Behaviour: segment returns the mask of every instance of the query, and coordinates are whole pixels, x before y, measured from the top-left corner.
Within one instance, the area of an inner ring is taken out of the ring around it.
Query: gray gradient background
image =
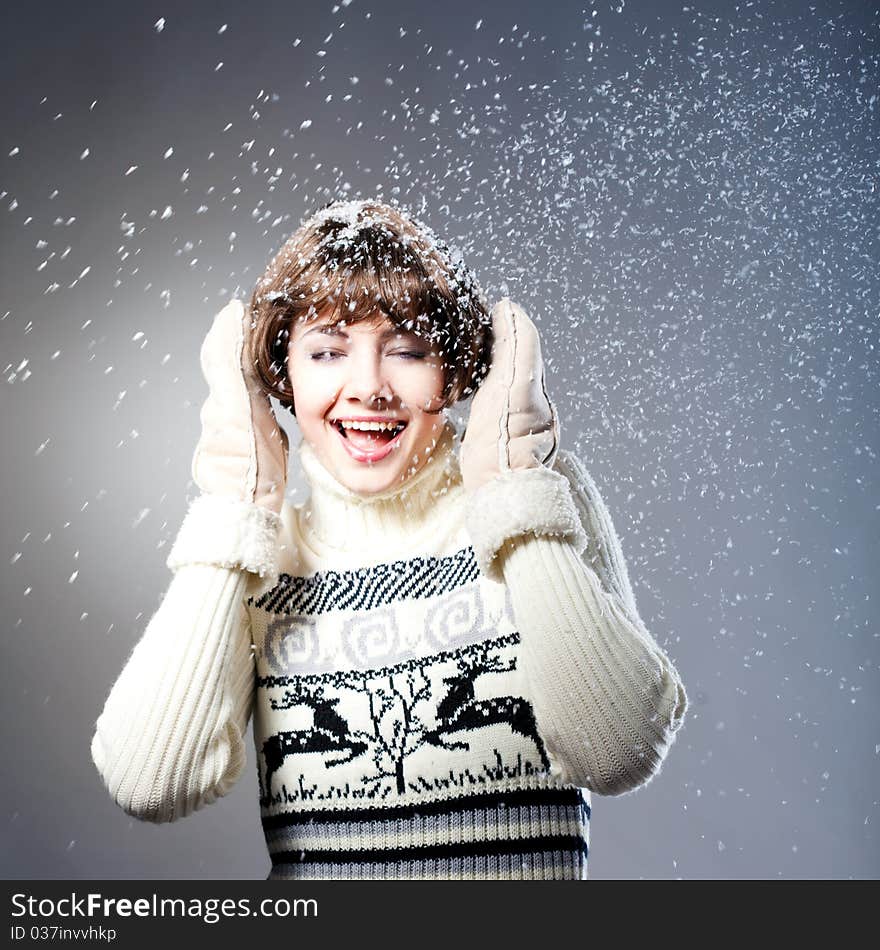
[[[104,699],[171,579],[163,562],[194,489],[188,472],[204,393],[197,352],[214,314],[232,293],[248,293],[266,261],[307,211],[337,195],[393,194],[464,251],[493,300],[508,291],[537,321],[567,446],[577,450],[600,485],[620,533],[644,620],[681,670],[692,702],[689,718],[658,778],[633,795],[594,800],[590,868],[592,878],[876,878],[879,867],[880,713],[876,576],[878,557],[878,16],[876,5],[855,3],[468,3],[452,0],[423,8],[392,1],[306,4],[252,3],[5,5],[2,34],[3,121],[0,154],[0,342],[3,366],[2,671],[2,874],[8,878],[264,878],[269,868],[260,828],[253,748],[245,776],[227,798],[175,825],[151,827],[124,816],[105,793],[89,757],[90,735]],[[295,456],[289,493],[303,497]]]

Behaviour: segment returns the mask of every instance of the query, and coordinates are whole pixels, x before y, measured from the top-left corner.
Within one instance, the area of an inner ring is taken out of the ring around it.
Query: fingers
[[[230,373],[241,372],[235,368],[243,347],[244,329],[242,322],[243,306],[240,300],[233,300],[217,313],[200,349],[200,362],[203,375],[209,385],[225,378]]]
[[[513,330],[513,302],[508,298],[504,298],[492,308],[491,315],[494,339],[494,347],[500,349],[509,345]]]
[[[503,298],[492,310],[493,329],[496,335],[492,366],[487,381],[491,378],[493,384],[505,387],[513,399],[516,408],[522,408],[519,404],[532,402],[544,389],[543,380],[544,369],[539,335],[537,328],[524,310],[508,298]]]

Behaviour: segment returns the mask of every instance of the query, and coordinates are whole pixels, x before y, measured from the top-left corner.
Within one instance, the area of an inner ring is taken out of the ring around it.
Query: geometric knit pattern
[[[274,614],[304,614],[316,616],[330,611],[347,610],[366,610],[414,597],[438,596],[477,579],[479,571],[473,549],[469,547],[448,557],[417,557],[407,561],[396,561],[351,571],[326,571],[304,578],[282,574],[276,587],[255,600],[251,598],[247,603]]]

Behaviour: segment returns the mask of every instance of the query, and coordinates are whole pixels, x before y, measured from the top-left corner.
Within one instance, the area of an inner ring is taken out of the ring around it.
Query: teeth
[[[355,429],[363,431],[374,431],[393,430],[399,427],[402,423],[366,422],[360,422],[344,420],[339,420],[338,424],[347,429]]]

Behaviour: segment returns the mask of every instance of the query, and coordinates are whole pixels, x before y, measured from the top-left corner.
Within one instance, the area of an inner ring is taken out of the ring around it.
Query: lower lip
[[[367,452],[352,445],[348,439],[342,435],[337,427],[333,426],[345,449],[353,460],[362,463],[375,463],[382,460],[390,454],[400,442],[401,437],[406,430],[405,426],[390,442],[373,452]]]

